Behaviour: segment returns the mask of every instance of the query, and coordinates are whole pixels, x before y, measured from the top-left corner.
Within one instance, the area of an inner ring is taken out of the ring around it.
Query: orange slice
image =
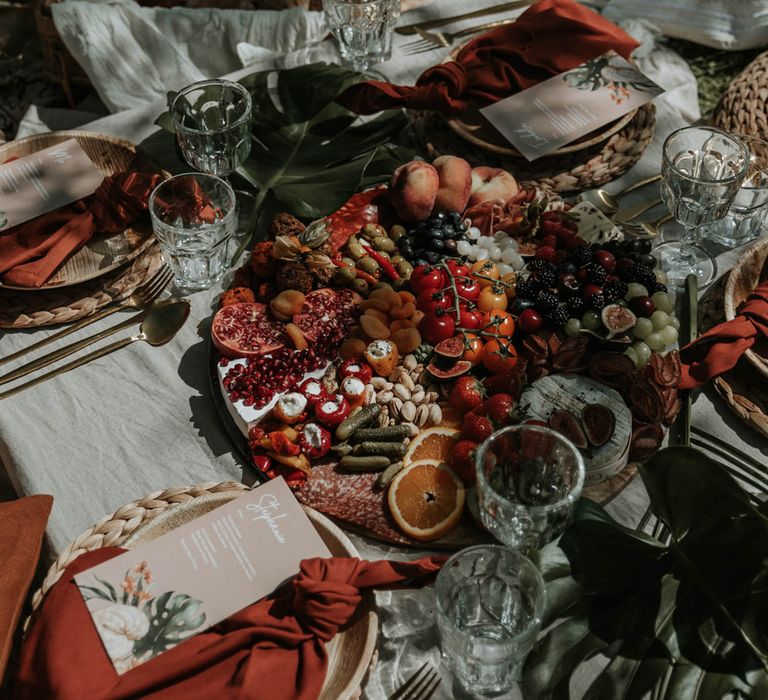
[[[448,462],[451,454],[459,439],[460,430],[448,427],[436,426],[421,431],[411,442],[403,461],[407,465],[418,460],[429,460],[436,463]]]
[[[465,499],[465,490],[463,484],[450,468],[443,464],[436,464],[429,460],[418,460],[404,467],[395,477],[389,487],[387,498],[390,511],[397,524],[404,533],[419,541],[429,541],[438,539],[455,527],[462,515]]]

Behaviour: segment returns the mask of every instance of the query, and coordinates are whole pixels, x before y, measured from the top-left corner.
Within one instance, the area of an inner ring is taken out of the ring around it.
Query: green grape
[[[632,346],[626,349],[624,354],[626,355],[632,360],[636,367],[638,367],[638,358],[636,353]]]
[[[668,277],[667,277],[666,273],[660,270],[656,270],[655,272],[656,280],[658,283],[666,285],[668,281]]]
[[[645,342],[639,341],[634,343],[631,347],[637,359],[636,366],[640,367],[645,365],[650,359],[652,350]]]
[[[653,294],[652,299],[656,309],[669,313],[673,311],[673,303],[669,294],[665,292],[657,292]]]
[[[564,329],[567,336],[572,337],[577,337],[580,335],[580,331],[582,324],[580,320],[576,318],[571,318],[566,322]]]
[[[675,316],[674,315],[670,315],[669,320],[669,324],[677,330],[679,331],[680,327],[680,323],[679,319]]]
[[[653,350],[657,351],[662,349],[665,344],[661,336],[660,332],[656,331],[648,336],[645,340],[645,343]]]
[[[644,296],[648,296],[648,292],[646,288],[642,285],[638,283],[628,283],[628,290],[624,298],[628,301],[636,297]]]
[[[599,316],[596,312],[592,311],[587,311],[582,318],[582,323],[584,327],[590,330],[598,330],[602,324]]]
[[[669,325],[669,317],[667,313],[661,310],[657,310],[653,312],[650,318],[651,322],[655,331],[659,331]]]
[[[644,339],[654,331],[653,324],[649,318],[641,317],[637,319],[637,320],[633,330],[634,336],[639,339]]]
[[[667,346],[671,345],[677,341],[678,337],[678,333],[677,329],[670,325],[663,328],[659,333],[666,347]]]

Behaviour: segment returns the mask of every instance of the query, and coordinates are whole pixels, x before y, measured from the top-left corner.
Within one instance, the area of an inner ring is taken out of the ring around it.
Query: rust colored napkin
[[[483,34],[472,41],[460,51],[455,61],[428,68],[418,79],[415,86],[399,86],[377,81],[368,81],[351,86],[339,96],[338,102],[352,111],[361,114],[371,114],[382,110],[400,107],[458,113],[493,103],[572,68],[612,49],[627,59],[639,44],[622,30],[595,12],[572,0],[540,0],[527,10],[513,23]]]
[[[136,220],[147,207],[149,195],[162,178],[155,174],[128,172],[106,177],[94,194],[0,233],[0,275],[5,283],[19,286],[40,287],[47,281],[68,257],[90,239],[94,233],[115,233],[121,231]]]
[[[440,567],[444,558],[424,558],[414,562],[366,561],[351,558],[305,559],[292,583],[200,634],[118,677],[102,645],[83,600],[72,579],[78,573],[120,554],[124,549],[106,548],[83,554],[70,565],[48,595],[24,645],[14,700],[115,700],[141,697],[156,700],[196,699],[215,700],[315,700],[323,685],[327,667],[326,643],[352,618],[362,600],[362,589],[408,583],[424,584]]]
[[[681,349],[682,377],[678,388],[687,389],[698,387],[713,378],[733,368],[745,352],[754,345],[760,335],[768,338],[768,281],[757,287],[750,295],[737,316],[730,321],[719,324],[700,336],[697,340]]]
[[[19,620],[26,595],[35,573],[39,558],[44,534],[53,501],[50,495],[35,495],[16,500],[0,503],[0,679],[1,682],[13,643],[14,634]]]

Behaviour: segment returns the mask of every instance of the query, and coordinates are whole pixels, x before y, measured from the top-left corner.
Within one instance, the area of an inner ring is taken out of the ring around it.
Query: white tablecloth
[[[54,555],[83,530],[125,503],[166,487],[232,479],[251,482],[254,475],[235,460],[231,443],[212,404],[208,378],[208,328],[219,288],[191,295],[192,311],[189,321],[170,344],[158,350],[140,343],[0,403],[0,457],[19,494],[52,493],[55,499],[47,534],[48,554]],[[384,698],[427,658],[439,660],[433,637],[430,591],[377,593],[381,616],[380,660],[365,688],[367,698]],[[638,164],[609,190],[658,172],[662,139],[673,129],[698,119],[695,84],[688,68],[672,51],[654,46],[650,31],[634,21],[629,29],[647,41],[639,53],[642,68],[669,91],[657,100],[658,118],[655,140]],[[31,110],[18,135],[82,123],[84,128],[140,142],[157,128],[151,125],[163,108],[164,98],[150,95],[146,102],[108,116],[57,111]],[[767,442],[737,420],[709,390],[696,396],[693,423],[762,460]],[[291,65],[310,60],[335,60],[335,47],[327,40],[282,56],[240,47],[240,56],[260,56],[258,64],[242,70],[235,62],[220,69],[238,75],[266,67]],[[396,36],[395,58],[377,69],[394,82],[412,82],[424,68],[440,60],[444,52],[434,51],[405,58],[397,49],[412,38]],[[635,524],[648,502],[639,478],[608,506],[614,517]],[[401,22],[459,13],[467,8],[463,0],[444,0],[401,17]],[[0,339],[0,355],[4,355],[47,335],[50,331],[5,333]],[[414,556],[414,551],[387,548],[355,536],[363,557]],[[178,73],[160,74],[155,84],[162,90],[182,87]],[[436,698],[461,697],[447,674]],[[720,256],[721,270],[729,269],[738,253]],[[89,333],[114,322],[115,318],[87,329]]]

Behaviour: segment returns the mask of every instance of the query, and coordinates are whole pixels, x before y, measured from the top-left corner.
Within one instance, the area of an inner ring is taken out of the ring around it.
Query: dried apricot
[[[285,329],[289,337],[297,350],[303,350],[308,347],[307,340],[297,325],[293,323],[286,323]]]
[[[411,303],[415,303],[416,299],[414,295],[410,292],[406,290],[402,290],[398,292],[398,294],[404,304]]]
[[[339,351],[342,358],[347,359],[355,357],[362,356],[367,347],[366,342],[358,338],[348,338],[341,346]]]
[[[375,309],[382,312],[386,313],[389,311],[390,307],[389,303],[384,299],[382,298],[370,298],[362,301],[359,305],[362,310]]]
[[[392,333],[392,341],[394,341],[397,346],[400,353],[403,354],[409,353],[415,350],[421,345],[421,337],[419,331],[415,328],[403,328]]]
[[[390,329],[392,333],[394,333],[399,330],[415,327],[415,324],[411,320],[405,319],[393,321],[390,325]]]
[[[364,339],[365,333],[360,325],[356,325],[351,327],[348,333],[349,338],[354,339]]]
[[[388,325],[390,321],[389,316],[383,312],[373,308],[365,309],[364,316],[368,316],[379,320],[386,325]]]
[[[274,316],[280,320],[287,321],[295,314],[299,312],[304,304],[305,296],[302,292],[295,290],[285,290],[273,298],[270,303],[270,308]]]
[[[390,330],[387,325],[377,318],[367,315],[363,315],[360,319],[361,326],[366,334],[373,339],[386,339],[390,337]]]
[[[414,303],[408,302],[399,307],[391,309],[390,314],[392,318],[397,319],[402,319],[411,318],[416,310]]]

